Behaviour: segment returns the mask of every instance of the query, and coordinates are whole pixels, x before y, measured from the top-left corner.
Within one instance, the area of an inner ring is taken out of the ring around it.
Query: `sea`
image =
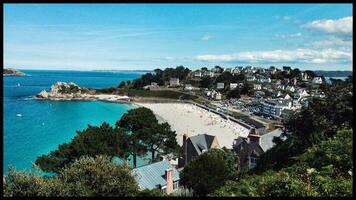
[[[80,86],[92,88],[117,87],[122,80],[132,80],[138,78],[145,72],[135,71],[71,71],[49,70],[20,70],[31,76],[4,76],[3,79],[3,140],[3,173],[6,174],[10,165],[19,170],[30,171],[37,157],[57,149],[58,145],[69,142],[76,135],[76,131],[86,129],[89,125],[99,126],[105,121],[113,126],[121,117],[125,113],[136,106],[129,104],[125,104],[95,101],[44,101],[31,99],[42,90],[50,91],[50,87],[58,81],[75,83]],[[148,164],[150,160],[146,157],[137,159],[138,166]]]

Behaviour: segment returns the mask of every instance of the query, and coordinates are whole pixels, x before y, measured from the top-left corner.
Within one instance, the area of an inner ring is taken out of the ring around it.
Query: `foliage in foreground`
[[[71,165],[61,170],[58,175],[52,176],[43,176],[33,171],[29,174],[10,168],[9,173],[3,181],[4,189],[4,196],[135,196],[138,192],[138,185],[129,167],[125,165],[119,165],[112,162],[110,160],[107,156],[97,156],[95,159],[87,157],[82,157]]]
[[[260,175],[254,175],[243,179],[239,181],[227,181],[224,186],[212,193],[211,196],[324,196],[352,196],[352,129],[341,129],[334,137],[324,141],[311,147],[303,154],[297,158],[298,162],[290,167],[284,168],[278,172],[270,170]]]
[[[234,157],[232,153],[224,150],[218,149],[211,149],[206,152],[202,154],[198,157],[189,162],[185,167],[180,175],[181,177],[181,183],[188,188],[193,190],[195,196],[204,196],[210,192],[223,185],[226,180],[232,180],[236,178],[238,170],[237,169],[238,164]]]

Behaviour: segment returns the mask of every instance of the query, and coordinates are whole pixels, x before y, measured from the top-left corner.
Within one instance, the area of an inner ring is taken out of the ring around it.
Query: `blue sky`
[[[352,4],[346,4],[161,4],[4,4],[4,67],[13,67],[21,69],[71,69],[80,70],[103,69],[150,69],[172,67],[183,65],[193,69],[205,66],[210,67],[217,65],[228,67],[251,65],[265,67],[272,65],[279,67],[286,65],[301,69],[324,70],[352,70]]]

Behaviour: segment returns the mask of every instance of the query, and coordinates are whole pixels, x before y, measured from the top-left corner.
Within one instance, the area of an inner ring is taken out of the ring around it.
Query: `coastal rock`
[[[61,82],[57,82],[57,83],[51,86],[51,90],[52,91],[48,92],[44,90],[40,92],[40,93],[36,95],[36,98],[42,99],[61,100],[70,100],[81,99],[85,93],[89,91],[87,88],[82,88],[75,84],[76,83],[69,82],[71,83]]]
[[[3,71],[3,76],[26,76],[28,75],[24,73],[12,68],[5,68]]]
[[[70,82],[71,83],[61,82],[57,82],[57,83],[51,86],[51,91],[49,92],[43,90],[33,98],[40,100],[65,101],[78,100],[87,100],[92,101],[96,100],[114,102],[119,102],[121,103],[130,102],[130,98],[127,96],[123,96],[111,94],[97,94],[96,90],[80,87],[74,83]]]

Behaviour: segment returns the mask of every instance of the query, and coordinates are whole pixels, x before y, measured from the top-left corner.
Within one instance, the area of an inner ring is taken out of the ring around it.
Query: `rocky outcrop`
[[[90,90],[86,88],[83,88],[71,82],[70,83],[62,82],[57,82],[57,83],[51,86],[51,90],[52,91],[48,92],[44,90],[35,96],[36,99],[40,99],[61,100],[93,100],[98,99],[92,94],[95,94],[95,90]]]
[[[125,103],[130,102],[130,98],[127,96],[122,96],[111,94],[97,94],[96,90],[91,90],[87,88],[81,87],[72,82],[68,83],[62,82],[57,82],[57,83],[51,86],[51,91],[49,92],[43,90],[33,98],[40,100],[49,100],[60,101],[83,100],[98,100],[103,101],[116,102]]]
[[[28,75],[24,73],[12,68],[6,68],[4,69],[3,70],[3,76],[26,76]]]

